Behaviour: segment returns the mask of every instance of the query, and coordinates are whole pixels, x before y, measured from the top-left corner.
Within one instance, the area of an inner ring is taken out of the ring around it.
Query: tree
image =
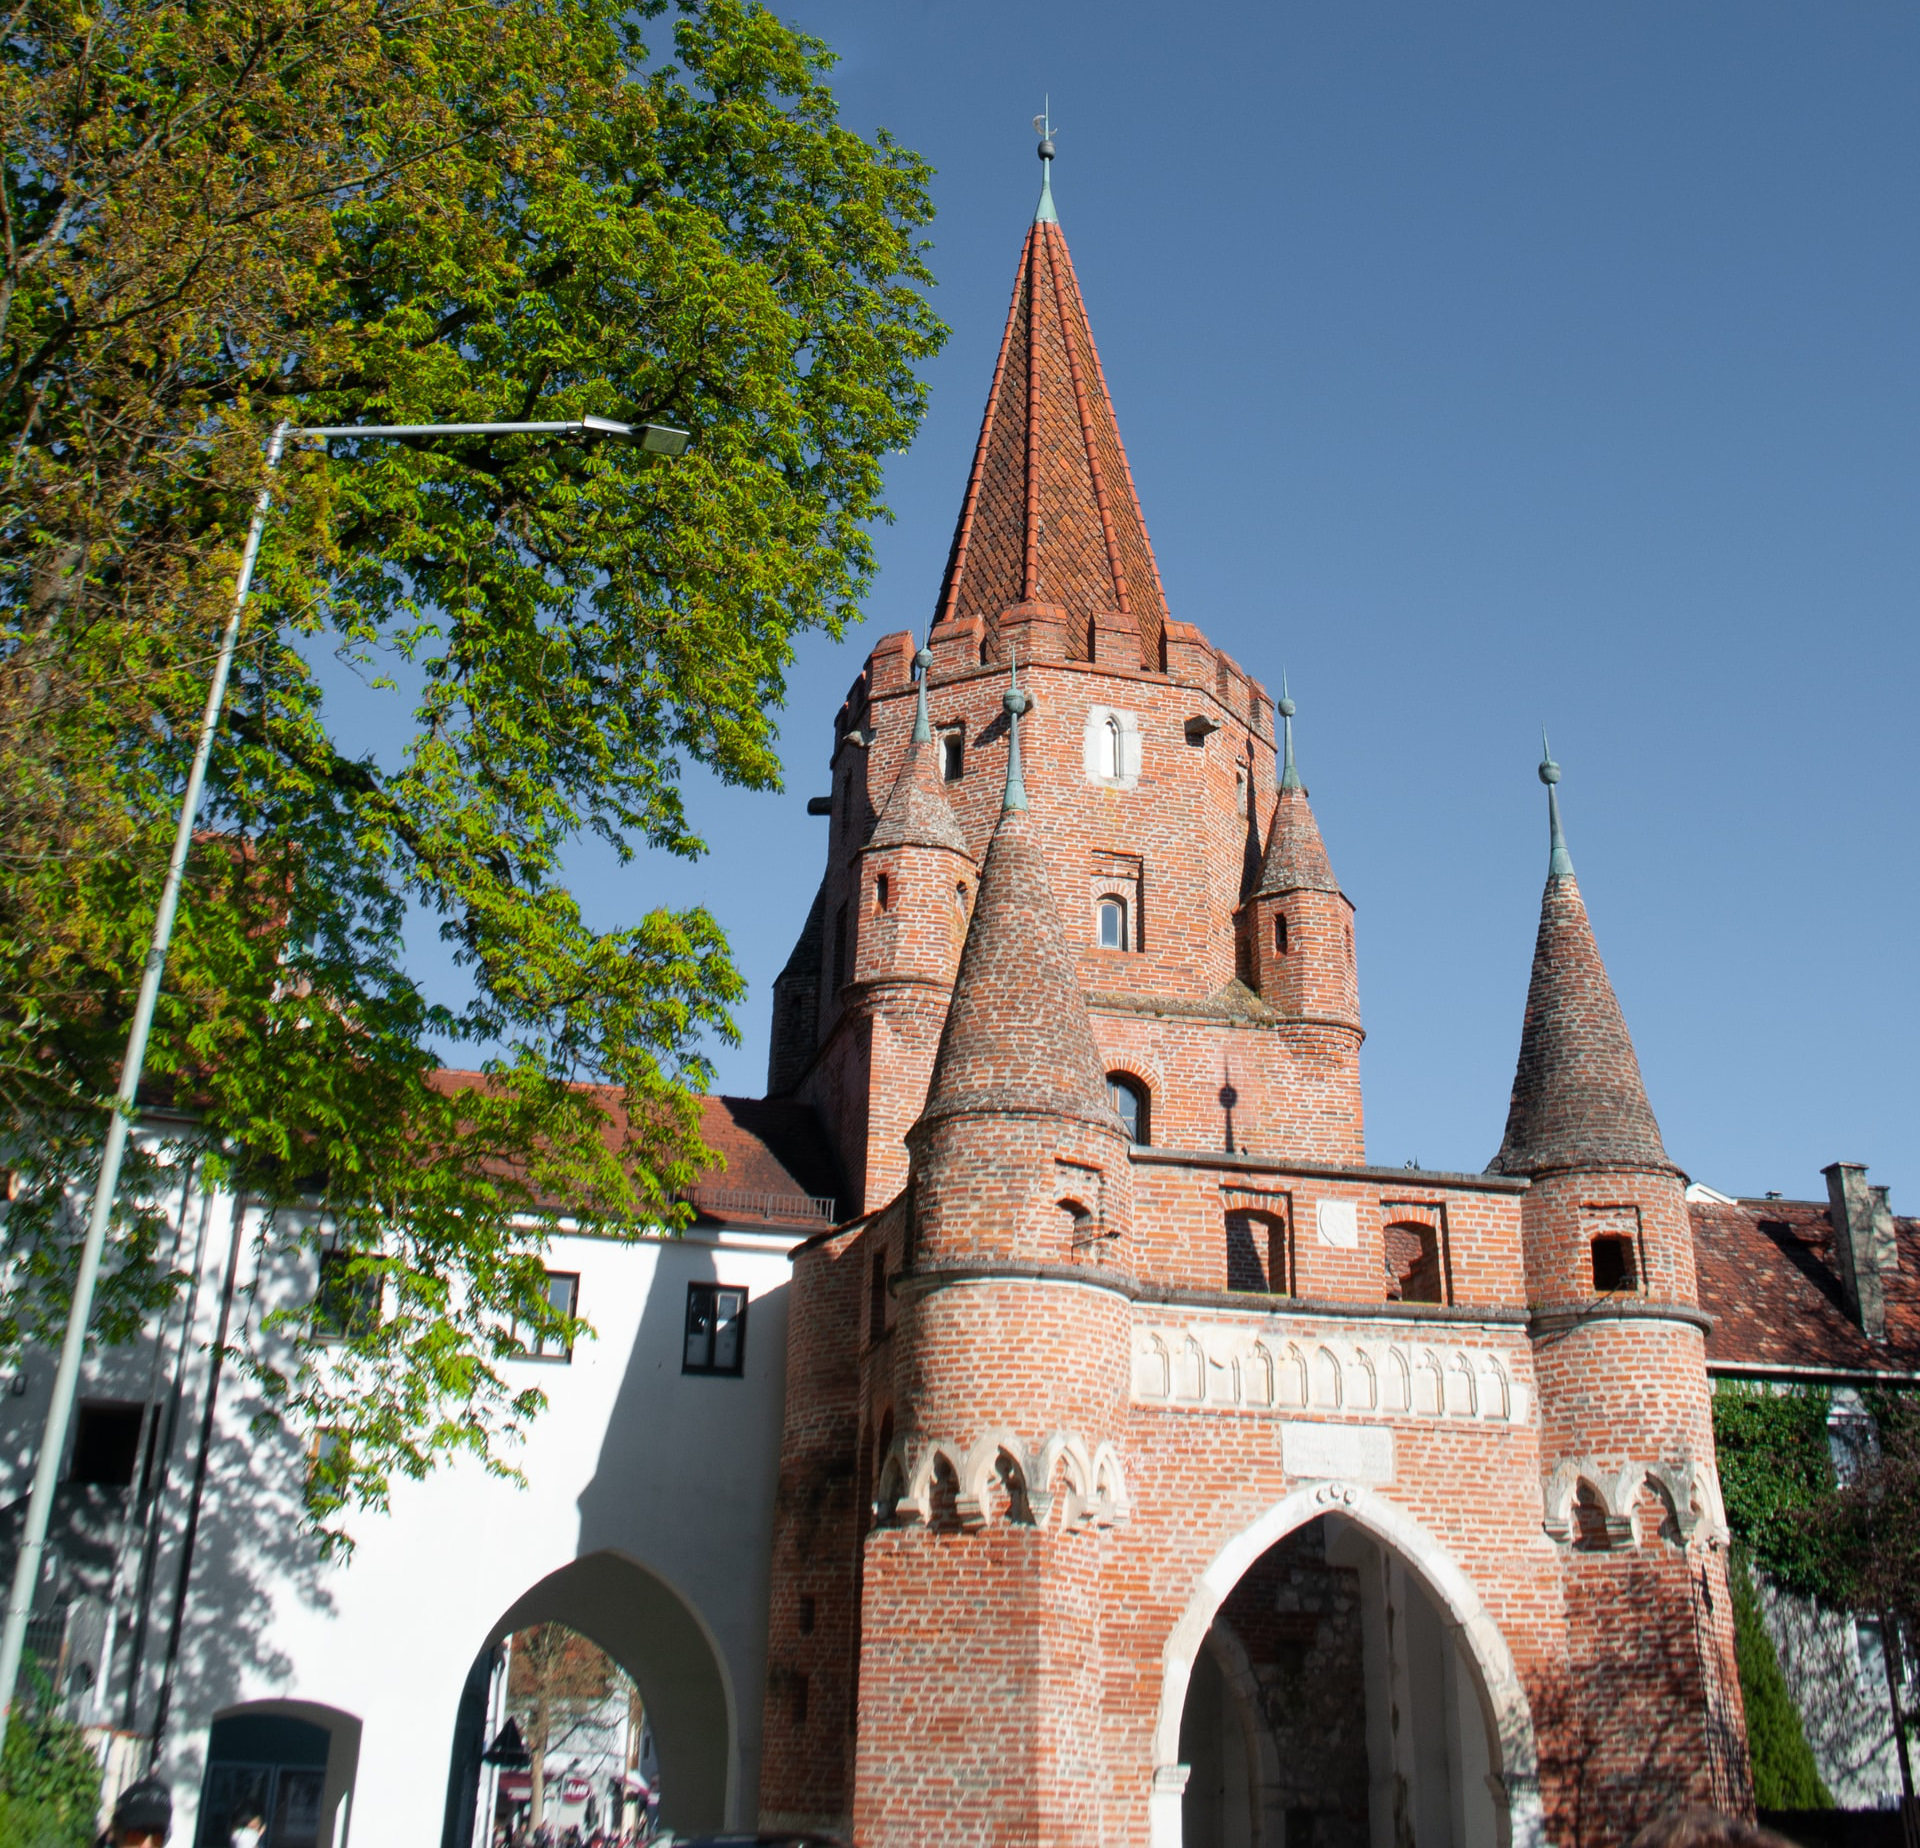
[[[692,1097],[742,988],[714,919],[696,907],[597,928],[566,886],[565,855],[582,838],[698,854],[678,780],[689,761],[750,788],[774,785],[773,721],[796,634],[841,629],[869,579],[883,455],[911,439],[923,402],[913,365],[944,337],[922,298],[927,166],[883,134],[869,143],[836,125],[825,47],[735,0],[102,0],[21,0],[0,54],[0,424],[7,489],[0,517],[0,1099],[14,1138],[0,1350],[47,1335],[62,1314],[78,1229],[71,1205],[95,1158],[210,662],[275,423],[615,418],[683,422],[698,440],[682,460],[526,439],[296,448],[281,471],[148,1062],[152,1092],[192,1117],[192,1155],[263,1207],[266,1259],[307,1266],[323,1237],[380,1310],[322,1349],[302,1311],[280,1311],[239,1357],[275,1415],[326,1434],[311,1492],[318,1515],[384,1501],[391,1480],[463,1448],[507,1469],[502,1443],[540,1404],[498,1371],[527,1332],[576,1333],[547,1301],[540,1256],[555,1214],[615,1234],[676,1221],[676,1197],[705,1162]],[[97,1327],[122,1339],[175,1283],[160,1253],[161,1163],[130,1171]],[[334,653],[389,710],[390,749],[346,752],[316,664]],[[432,997],[402,954],[409,912],[436,919],[471,992]],[[435,1051],[479,1061],[482,1083],[450,1086]]]
[[[1868,1422],[1847,1449],[1844,1468],[1836,1470],[1829,1435],[1830,1394],[1824,1389],[1775,1390],[1722,1384],[1713,1401],[1719,1472],[1730,1528],[1755,1565],[1782,1589],[1834,1609],[1858,1612],[1877,1619],[1883,1637],[1889,1704],[1906,1801],[1915,1801],[1909,1739],[1917,1717],[1901,1711],[1902,1656],[1920,1634],[1920,1399],[1909,1390],[1869,1390],[1861,1395]]]
[[[565,1749],[574,1733],[599,1716],[616,1693],[624,1694],[624,1707],[631,1712],[637,1692],[599,1646],[562,1625],[548,1624],[514,1634],[510,1643],[508,1705],[524,1717],[523,1733],[530,1756],[531,1795],[527,1827],[537,1832],[545,1817],[548,1754]]]

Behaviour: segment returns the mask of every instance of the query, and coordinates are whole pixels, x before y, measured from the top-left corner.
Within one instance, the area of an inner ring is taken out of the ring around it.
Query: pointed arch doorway
[[[658,1752],[661,1791],[658,1820],[681,1835],[721,1830],[735,1823],[741,1771],[735,1694],[721,1653],[706,1623],[678,1591],[656,1572],[623,1554],[607,1549],[577,1560],[535,1584],[494,1622],[476,1659],[455,1722],[442,1848],[472,1848],[478,1838],[489,1711],[489,1689],[501,1639],[543,1625],[560,1625],[598,1646],[637,1686]]]
[[[1211,1562],[1166,1646],[1154,1742],[1151,1848],[1358,1848],[1410,1839],[1439,1848],[1541,1848],[1544,1836],[1531,1712],[1505,1643],[1464,1573],[1425,1531],[1383,1497],[1359,1487],[1326,1484],[1293,1494],[1227,1544]]]

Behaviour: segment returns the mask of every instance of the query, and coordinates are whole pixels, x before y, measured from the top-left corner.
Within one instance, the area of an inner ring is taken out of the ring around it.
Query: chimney
[[[1887,1187],[1868,1185],[1863,1164],[1835,1163],[1822,1170],[1827,1180],[1836,1259],[1848,1308],[1870,1340],[1886,1340],[1884,1278],[1898,1269],[1897,1249]]]

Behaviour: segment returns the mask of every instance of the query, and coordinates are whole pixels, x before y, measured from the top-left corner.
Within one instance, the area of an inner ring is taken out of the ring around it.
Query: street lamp
[[[234,599],[212,676],[127,1044],[83,1246],[0,1640],[0,1748],[4,1744],[64,1446],[79,1379],[92,1301],[143,1067],[144,1059],[211,751],[270,504],[270,481],[260,489],[247,537]],[[324,441],[331,437],[426,438],[474,435],[550,435],[625,442],[668,457],[683,455],[692,439],[685,429],[651,423],[635,425],[590,416],[561,421],[319,426],[296,428],[282,422],[269,439],[265,461],[269,473],[278,466],[288,441]]]

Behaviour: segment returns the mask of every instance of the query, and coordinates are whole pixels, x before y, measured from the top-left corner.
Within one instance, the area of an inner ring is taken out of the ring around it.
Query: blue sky
[[[1302,767],[1358,924],[1371,1159],[1479,1169],[1500,1143],[1547,853],[1538,733],[1551,728],[1572,852],[1672,1155],[1724,1191],[1819,1195],[1827,1161],[1865,1160],[1906,1212],[1920,1210],[1916,1075],[1914,609],[1919,582],[1920,9],[1892,4],[1340,2],[1254,6],[812,0],[782,10],[838,49],[843,122],[864,132],[883,124],[936,163],[938,310],[952,326],[920,443],[890,467],[891,525],[864,629],[805,649],[791,682],[784,797],[696,789],[713,856],[698,867],[582,865],[590,913],[607,922],[698,897],[718,913],[753,984],[740,1048],[719,1053],[721,1089],[757,1095],[765,1074],[767,993],[817,881],[825,834],[803,803],[824,787],[830,717],[874,638],[928,617],[1039,177],[1028,122],[1049,92],[1058,133],[1056,193],[1172,607],[1273,685],[1290,673]]]

